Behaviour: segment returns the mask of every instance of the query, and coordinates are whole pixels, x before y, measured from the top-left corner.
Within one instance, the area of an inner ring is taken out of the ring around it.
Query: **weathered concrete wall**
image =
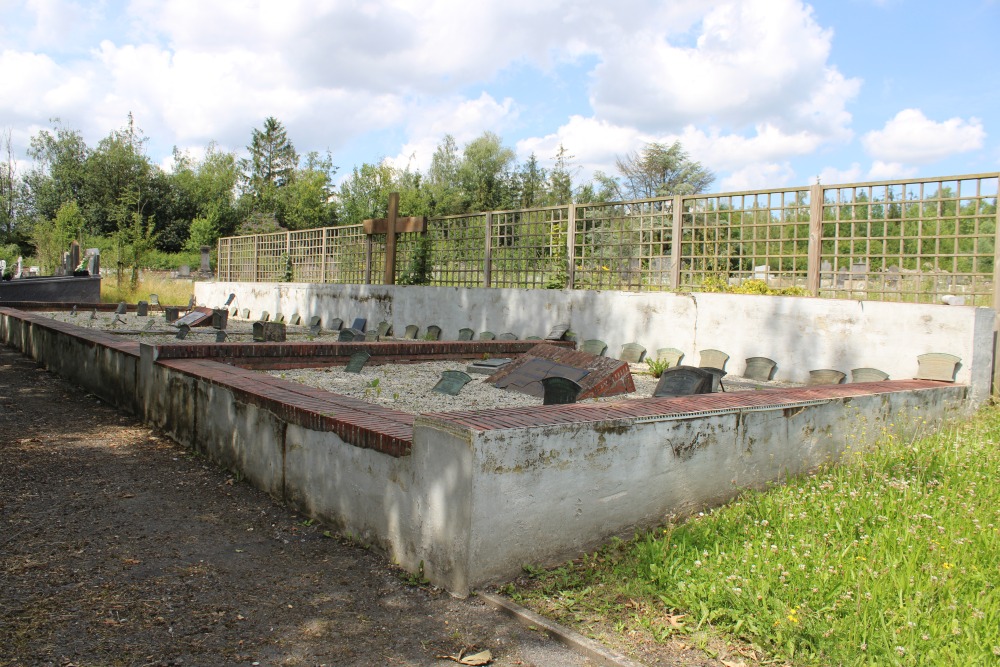
[[[977,405],[989,397],[992,367],[994,310],[976,307],[703,293],[693,294],[566,290],[538,290],[301,284],[195,283],[197,302],[210,306],[222,304],[230,293],[236,293],[239,308],[249,308],[254,318],[262,312],[321,316],[325,323],[338,316],[348,326],[354,317],[366,317],[372,325],[384,319],[400,332],[409,324],[442,326],[444,338],[456,339],[460,328],[543,336],[559,322],[568,322],[580,341],[595,337],[608,343],[608,356],[617,356],[623,344],[637,341],[652,353],[665,346],[685,351],[684,364],[699,365],[699,350],[714,348],[729,353],[728,373],[742,375],[747,357],[762,356],[777,360],[776,379],[805,382],[811,369],[832,368],[848,373],[855,367],[876,367],[897,380],[916,376],[918,356],[927,352],[947,352],[963,359],[956,380],[972,387],[970,398]]]
[[[69,276],[59,277],[47,276],[5,281],[0,281],[0,306],[7,302],[39,302],[54,303],[59,302],[89,304],[100,303],[101,276],[89,276],[79,277]]]

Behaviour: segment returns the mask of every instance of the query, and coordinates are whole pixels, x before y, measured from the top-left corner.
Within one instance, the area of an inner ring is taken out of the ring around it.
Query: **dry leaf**
[[[665,616],[668,623],[671,627],[681,627],[685,624],[680,620],[687,616],[683,614],[677,615],[671,615],[669,614]]]
[[[486,650],[472,655],[464,656],[464,650],[455,656],[451,655],[438,656],[438,658],[451,660],[461,665],[476,666],[488,665],[492,660],[492,654],[490,650]]]
[[[746,663],[742,661],[737,662],[724,660],[720,660],[725,667],[747,667]]]

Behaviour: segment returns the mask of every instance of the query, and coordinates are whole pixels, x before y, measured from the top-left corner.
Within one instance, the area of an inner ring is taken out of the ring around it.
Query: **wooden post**
[[[671,260],[670,283],[672,288],[676,290],[680,288],[682,239],[683,229],[682,230],[684,198],[678,194],[673,197],[672,210],[673,218],[672,223],[671,246]]]
[[[385,264],[383,278],[385,285],[395,284],[396,244],[397,233],[423,233],[427,230],[426,217],[406,217],[402,218],[398,217],[399,199],[399,194],[395,192],[389,194],[388,217],[384,219],[368,219],[363,221],[363,229],[366,235],[366,283],[371,284],[371,254],[372,234],[384,234],[386,238],[385,249]]]
[[[996,218],[994,250],[993,277],[993,307],[995,311],[994,322],[994,350],[991,394],[995,397],[1000,396],[1000,335],[998,331],[1000,327],[1000,242],[1000,207],[998,207]]]
[[[823,200],[823,188],[821,184],[810,185],[810,212],[807,269],[807,290],[813,297],[818,296],[821,283],[821,260]]]
[[[566,262],[567,280],[566,289],[573,289],[575,284],[575,249],[576,205],[571,202],[568,205],[567,236],[566,242],[567,246]]]
[[[487,211],[485,215],[484,260],[484,268],[483,287],[491,287],[492,253],[492,213]]]
[[[398,214],[399,198],[399,194],[395,192],[389,194],[386,236],[386,254],[384,274],[384,285],[393,285],[395,281],[396,245],[396,222]]]
[[[326,283],[326,267],[327,245],[327,239],[329,228],[324,228],[320,231],[322,235],[321,240],[321,274],[320,283]]]

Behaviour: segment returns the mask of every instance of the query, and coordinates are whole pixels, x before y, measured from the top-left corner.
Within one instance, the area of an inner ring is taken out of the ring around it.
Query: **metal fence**
[[[759,280],[773,288],[796,287],[809,294],[845,298],[933,302],[950,293],[977,305],[995,305],[999,174],[982,174],[683,196],[627,202],[579,204],[523,210],[486,212],[428,219],[431,285],[443,286],[698,291]],[[221,280],[260,282],[370,283],[382,281],[386,235],[366,235],[361,225],[219,239],[217,272]],[[397,243],[397,277],[408,273],[421,246],[417,234],[402,234]]]

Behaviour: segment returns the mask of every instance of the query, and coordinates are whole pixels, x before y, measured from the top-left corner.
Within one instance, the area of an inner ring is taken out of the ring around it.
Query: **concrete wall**
[[[196,297],[200,305],[219,306],[234,292],[240,309],[249,308],[254,319],[262,312],[322,316],[324,323],[339,316],[347,327],[355,317],[366,317],[372,325],[386,319],[400,332],[409,324],[442,326],[444,338],[456,339],[460,328],[543,336],[559,322],[568,322],[580,341],[595,337],[608,343],[608,356],[617,356],[623,344],[637,341],[652,353],[663,347],[675,347],[686,353],[683,364],[699,365],[699,350],[713,348],[729,353],[728,373],[742,375],[747,357],[766,356],[778,362],[775,379],[805,382],[811,369],[832,368],[848,373],[858,367],[877,367],[896,379],[913,378],[917,372],[917,356],[929,352],[947,352],[963,359],[955,380],[972,386],[971,400],[976,404],[988,399],[992,372],[994,311],[988,308],[770,296],[718,294],[642,293],[603,291],[492,289],[274,283],[195,283]]]

